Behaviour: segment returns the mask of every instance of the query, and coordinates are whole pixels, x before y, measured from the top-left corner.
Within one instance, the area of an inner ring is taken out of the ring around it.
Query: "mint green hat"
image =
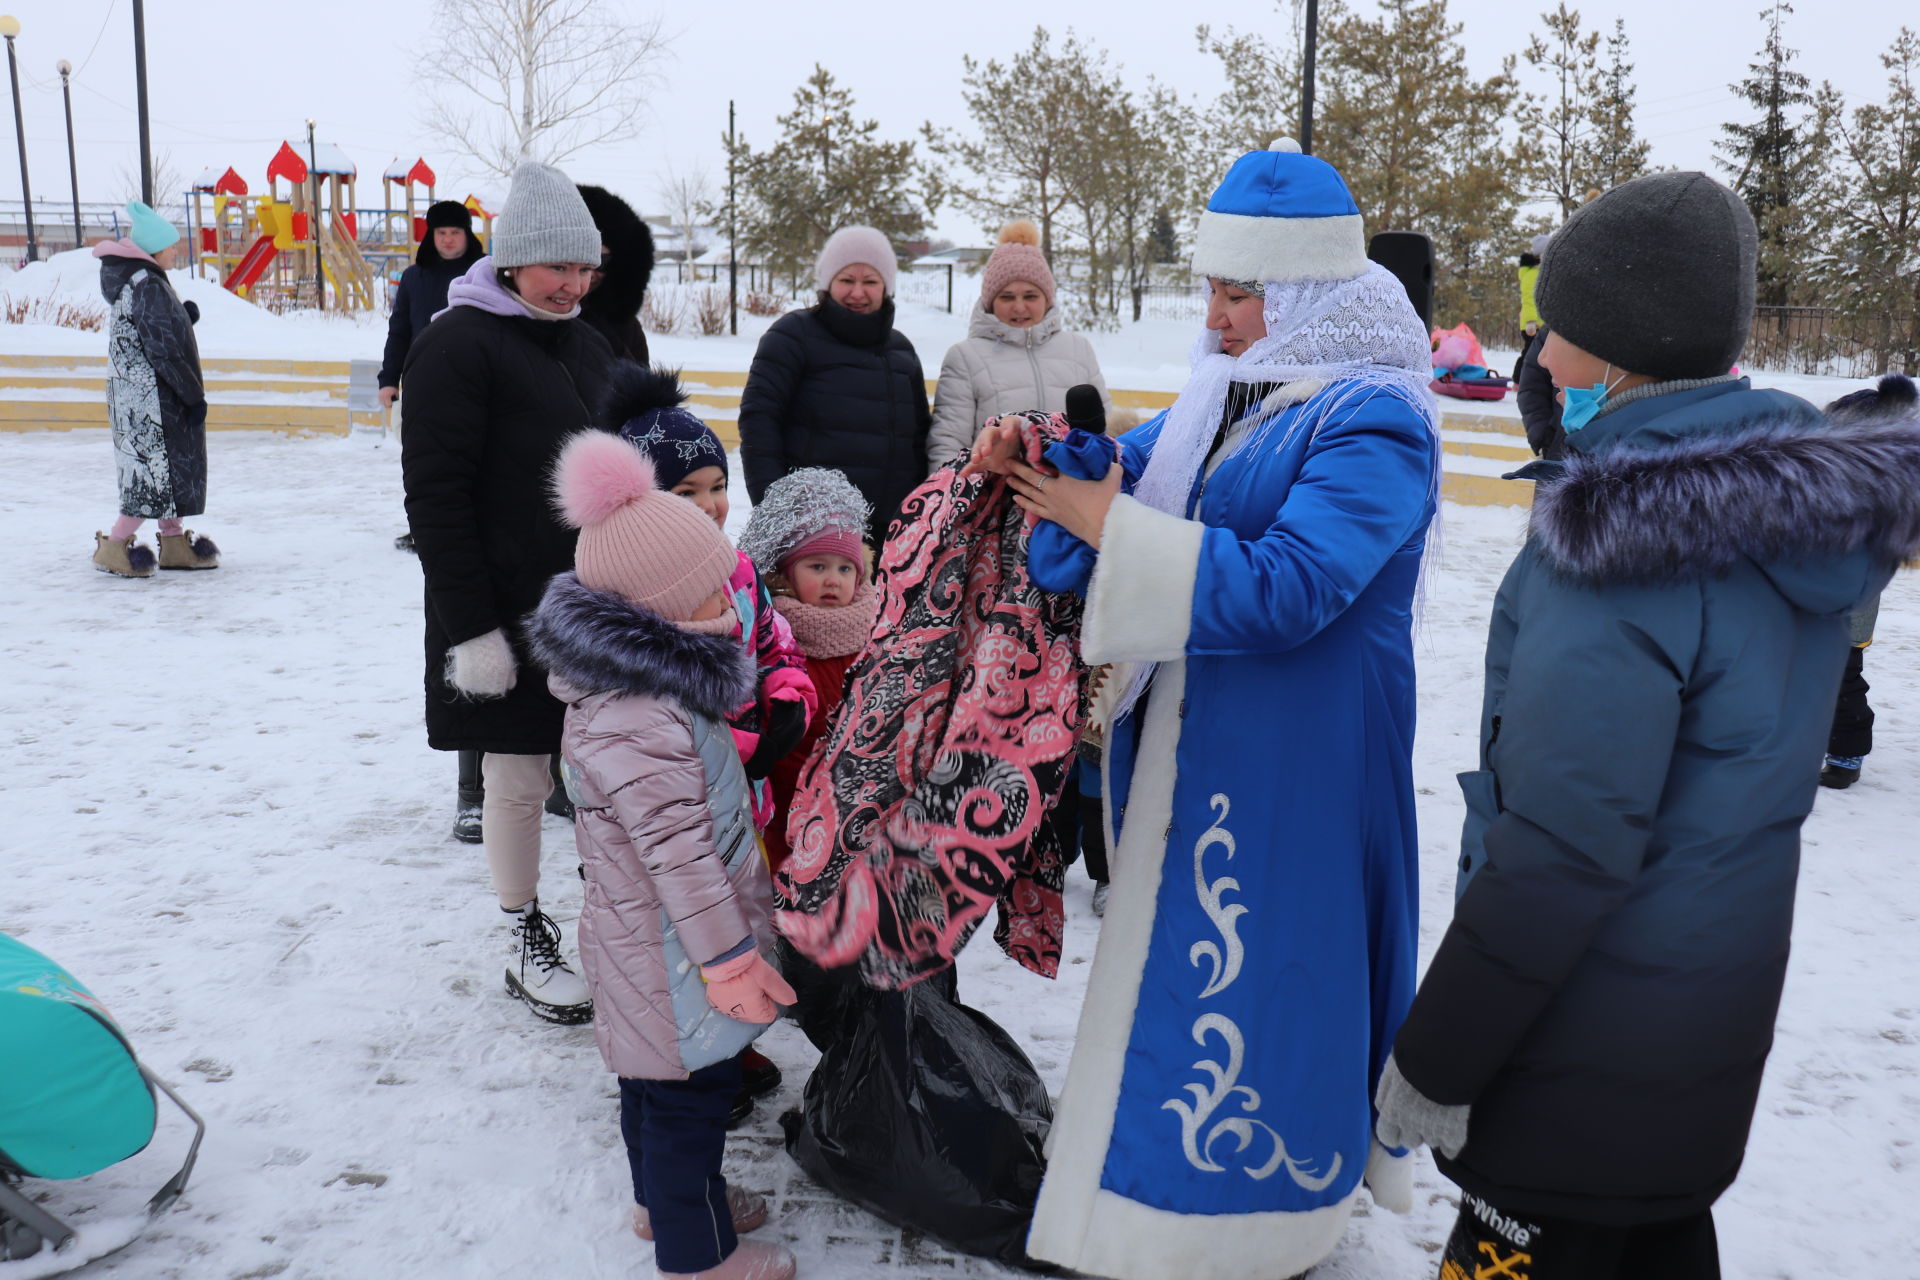
[[[181,238],[178,229],[144,202],[133,200],[126,205],[131,222],[129,237],[138,247],[149,254],[155,254],[176,243]]]

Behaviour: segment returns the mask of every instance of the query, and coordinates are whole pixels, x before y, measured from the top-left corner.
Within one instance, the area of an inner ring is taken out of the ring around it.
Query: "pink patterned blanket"
[[[880,557],[877,581],[884,597],[868,646],[849,671],[845,696],[830,730],[802,771],[787,828],[793,851],[775,878],[778,927],[799,951],[826,968],[856,964],[868,986],[903,988],[949,966],[990,909],[999,909],[995,940],[1022,966],[1050,978],[1057,972],[1063,923],[1064,852],[1046,814],[1057,803],[1070,773],[1079,713],[1079,597],[1042,593],[1028,578],[1027,549],[1031,523],[1001,476],[960,477],[953,465],[937,472],[908,498]],[[1027,458],[1037,463],[1043,445],[1066,435],[1062,418],[1037,412],[1022,415]]]

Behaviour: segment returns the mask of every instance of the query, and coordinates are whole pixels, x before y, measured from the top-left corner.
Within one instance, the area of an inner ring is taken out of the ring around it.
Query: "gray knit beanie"
[[[1550,240],[1542,262],[1535,300],[1546,326],[1567,341],[1621,370],[1664,380],[1724,376],[1738,359],[1748,336],[1755,303],[1757,231],[1747,207],[1736,194],[1700,171],[1652,173],[1619,185],[1576,211]]]
[[[602,236],[575,185],[557,168],[528,160],[518,165],[512,174],[510,189],[491,242],[493,266],[509,268],[540,264],[583,263],[597,266],[601,261]]]

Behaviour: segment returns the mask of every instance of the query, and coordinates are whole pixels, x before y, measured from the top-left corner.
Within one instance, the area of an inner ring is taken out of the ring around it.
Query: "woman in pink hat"
[[[1007,224],[983,271],[980,306],[972,313],[968,337],[950,347],[941,367],[927,452],[927,472],[937,470],[970,448],[986,419],[1027,410],[1064,411],[1066,390],[1082,383],[1098,386],[1110,412],[1112,407],[1092,344],[1082,334],[1064,329],[1056,302],[1056,281],[1040,248],[1038,229],[1028,220]]]

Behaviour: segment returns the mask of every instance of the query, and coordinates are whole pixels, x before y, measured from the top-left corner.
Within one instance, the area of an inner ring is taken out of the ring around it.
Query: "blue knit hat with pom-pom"
[[[729,470],[726,450],[714,432],[694,413],[685,406],[688,396],[680,384],[677,371],[653,368],[625,361],[612,371],[602,406],[602,421],[651,457],[658,486],[669,491],[689,475],[708,466],[717,466],[725,477]]]

